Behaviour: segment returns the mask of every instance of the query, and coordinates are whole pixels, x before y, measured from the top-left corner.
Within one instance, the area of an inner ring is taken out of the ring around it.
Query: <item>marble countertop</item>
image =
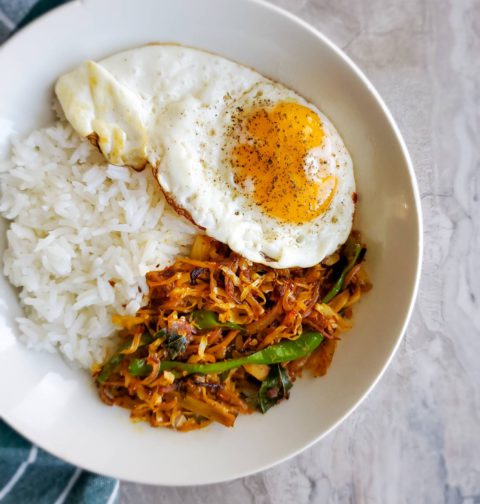
[[[480,504],[480,0],[274,0],[276,4],[290,10],[325,33],[363,69],[387,103],[399,124],[411,153],[420,187],[425,227],[425,255],[419,296],[409,328],[399,351],[380,383],[361,406],[336,430],[303,454],[266,472],[229,483],[195,488],[161,488],[122,483],[120,491],[121,503],[154,503],[183,504],[207,502],[211,504],[277,503],[366,503],[370,504],[413,503]]]

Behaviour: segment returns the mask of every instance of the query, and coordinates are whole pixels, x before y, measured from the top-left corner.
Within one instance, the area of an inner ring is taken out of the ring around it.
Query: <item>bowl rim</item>
[[[270,10],[296,24],[319,39],[333,51],[353,72],[356,76],[365,86],[380,107],[392,130],[399,147],[408,171],[408,177],[415,205],[416,226],[418,231],[415,270],[415,276],[405,317],[395,343],[388,357],[383,364],[380,371],[370,385],[345,413],[340,417],[325,431],[286,455],[273,461],[251,469],[238,471],[229,477],[218,480],[211,480],[194,484],[172,484],[164,482],[156,484],[161,486],[192,487],[227,482],[249,476],[266,470],[289,460],[311,447],[333,431],[354,412],[367,397],[378,383],[391,363],[401,343],[412,315],[419,289],[421,274],[424,244],[423,239],[423,215],[418,184],[410,155],[406,143],[394,118],[381,96],[364,73],[346,53],[319,30],[289,11],[266,0],[241,0],[244,2]],[[44,442],[35,440],[33,436],[20,427],[15,425],[6,418],[0,417],[11,428],[28,440],[45,451],[68,463],[77,465],[83,469],[105,476],[128,482],[143,484],[155,484],[148,480],[129,479],[109,471],[100,471],[96,468],[76,464],[72,457],[67,457],[48,447]],[[93,4],[101,0],[73,0],[57,6],[33,20],[21,28],[0,45],[0,54],[19,38],[43,23],[47,19],[74,8],[79,4]]]

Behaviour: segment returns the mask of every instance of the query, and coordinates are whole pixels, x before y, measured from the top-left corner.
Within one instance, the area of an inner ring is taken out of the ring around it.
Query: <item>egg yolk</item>
[[[246,114],[239,120],[240,131],[238,138],[242,140],[235,145],[232,151],[232,163],[236,182],[250,193],[254,201],[268,215],[284,222],[305,223],[323,214],[328,208],[335,193],[337,181],[336,177],[324,167],[317,158],[313,163],[306,161],[311,150],[321,146],[324,135],[320,118],[310,109],[295,102],[280,102],[271,109],[260,108]]]

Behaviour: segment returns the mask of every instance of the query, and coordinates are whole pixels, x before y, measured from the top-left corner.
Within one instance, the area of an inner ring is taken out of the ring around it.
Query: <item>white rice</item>
[[[13,141],[11,158],[0,163],[0,213],[11,222],[7,233],[8,247],[4,255],[4,272],[12,284],[20,288],[19,296],[25,316],[17,320],[22,340],[31,348],[53,351],[57,349],[69,360],[87,368],[104,358],[106,350],[112,343],[116,329],[111,320],[113,313],[132,314],[140,307],[145,289],[145,272],[166,266],[178,255],[187,254],[196,230],[192,225],[169,208],[149,170],[138,173],[126,168],[108,165],[93,146],[79,138],[67,124],[60,122],[53,126],[33,132],[25,139]]]

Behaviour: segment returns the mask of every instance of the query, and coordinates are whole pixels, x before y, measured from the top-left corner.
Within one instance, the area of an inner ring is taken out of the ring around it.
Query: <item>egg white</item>
[[[79,134],[96,142],[107,159],[114,164],[128,165],[140,170],[148,163],[154,168],[161,188],[178,209],[183,210],[210,236],[229,245],[231,249],[251,260],[277,268],[312,266],[337,249],[347,238],[351,230],[355,206],[352,198],[355,188],[352,160],[339,134],[329,120],[315,107],[293,91],[264,77],[251,69],[203,51],[172,45],[152,45],[117,54],[98,63],[90,61],[58,79],[56,93],[67,118]],[[247,188],[235,184],[232,167],[228,158],[232,140],[230,134],[233,117],[237,110],[251,108],[261,95],[271,105],[283,101],[294,101],[308,107],[321,118],[324,135],[322,145],[308,153],[304,164],[308,175],[314,184],[319,162],[337,177],[336,192],[327,210],[317,218],[302,224],[285,222],[267,215],[252,199]]]

